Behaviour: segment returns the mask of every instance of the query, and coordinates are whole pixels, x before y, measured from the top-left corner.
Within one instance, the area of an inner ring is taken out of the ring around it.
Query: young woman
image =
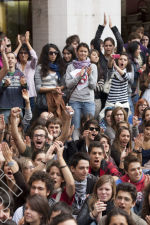
[[[149,105],[146,99],[140,98],[137,102],[135,106],[135,110],[134,115],[132,113],[128,118],[128,120],[130,124],[133,124],[133,119],[135,119],[139,121],[139,125],[140,125],[142,121],[142,117],[144,109],[148,107]]]
[[[105,108],[104,114],[104,118],[102,120],[101,118],[100,124],[100,128],[101,128],[104,133],[105,131],[107,128],[107,127],[111,127],[112,123],[111,122],[111,116],[113,109],[113,107],[109,107]]]
[[[98,118],[101,108],[101,93],[103,89],[104,81],[104,76],[103,71],[100,65],[99,58],[99,53],[96,49],[92,49],[90,52],[89,56],[90,58],[91,63],[94,63],[97,67],[98,72],[98,76],[95,92],[95,107],[96,105],[95,112],[95,117]]]
[[[27,31],[25,35],[25,43],[22,43],[20,37],[20,35],[18,35],[18,46],[14,53],[17,55],[17,68],[21,70],[23,73],[26,79],[29,90],[30,103],[32,111],[33,111],[35,102],[36,93],[34,79],[35,70],[37,63],[38,58],[37,57],[36,53],[32,47],[29,41],[29,31]]]
[[[64,67],[63,60],[61,56],[61,54],[57,46],[53,44],[46,44],[43,48],[40,56],[38,65],[35,72],[35,83],[37,94],[37,98],[38,114],[42,113],[43,111],[49,111],[53,112],[50,109],[48,110],[48,100],[52,99],[54,96],[57,97],[63,94],[62,93],[61,91],[63,88],[62,82],[62,78],[64,73]],[[49,94],[53,95],[50,98]],[[56,114],[56,109],[55,112]]]
[[[139,133],[143,133],[144,128],[145,124],[149,119],[150,121],[150,107],[146,107],[143,112],[142,117],[142,122],[139,126]]]
[[[54,143],[51,147],[51,154],[55,154],[52,152],[56,151],[57,155],[57,160],[53,161],[47,168],[47,172],[54,182],[54,192],[52,196],[56,201],[56,202],[61,201],[63,201],[70,205],[72,204],[74,195],[75,193],[75,186],[73,177],[71,172],[63,158],[63,155],[62,157],[64,147],[62,143],[57,141],[58,142],[54,142]]]
[[[135,41],[136,42],[132,42],[128,45],[127,52],[131,61],[131,66],[132,64],[134,75],[134,81],[132,85],[131,84],[132,92],[132,96],[131,94],[132,100],[133,101],[129,103],[132,104],[132,108],[134,103],[135,104],[138,100],[139,96],[139,89],[138,84],[137,86],[139,80],[141,68],[142,68],[144,60],[141,55],[140,53],[141,53],[140,47],[140,43]]]
[[[29,197],[28,197],[26,201],[24,213],[24,225],[48,225],[49,223],[49,218],[50,208],[47,199],[39,195],[34,195]]]
[[[97,78],[97,70],[96,65],[90,63],[90,60],[88,59],[89,49],[88,45],[85,43],[80,43],[77,48],[77,57],[78,59],[73,61],[67,68],[66,75],[66,84],[67,88],[72,89],[73,91],[70,98],[69,103],[69,104],[74,110],[73,121],[72,121],[75,127],[74,134],[74,136],[79,136],[80,121],[81,117],[81,113],[85,115],[91,113],[93,116],[95,113],[94,92],[95,86],[96,88]],[[77,139],[79,138],[74,138]]]
[[[119,208],[116,208],[112,210],[108,215],[106,220],[105,225],[136,225],[136,224],[133,220],[131,216],[129,215],[128,214],[126,211]]]
[[[88,225],[94,221],[99,222],[101,221],[102,216],[107,215],[107,214],[114,206],[114,200],[116,188],[115,182],[111,175],[104,175],[103,176],[99,178],[94,187],[94,189],[92,195],[87,198],[77,217],[77,221],[78,225]]]
[[[62,53],[63,55],[63,59],[66,67],[67,69],[67,67],[72,61],[76,59],[76,57],[74,49],[71,45],[66,45],[63,49]]]
[[[149,54],[146,60],[146,68],[143,72],[140,77],[140,88],[142,92],[141,94],[142,98],[146,99],[150,105],[150,98],[149,100],[150,90],[150,56]]]
[[[123,169],[124,169],[124,160],[125,156],[127,156],[129,152],[130,152],[132,147],[131,144],[131,133],[129,129],[125,127],[120,127],[116,133],[116,135],[113,143],[111,149],[111,155],[115,162],[118,167],[118,168]]]
[[[107,23],[106,15],[104,13],[104,23],[103,25],[99,25],[95,36],[94,43],[94,48],[99,51],[100,56],[99,58],[100,64],[104,72],[104,80],[105,84],[104,85],[104,89],[102,93],[101,92],[102,109],[105,105],[106,100],[109,92],[109,88],[106,87],[110,86],[109,84],[110,76],[108,76],[108,64],[110,57],[111,59],[111,54],[113,54],[115,50],[115,41],[111,37],[107,37],[104,41],[104,55],[102,52],[100,48],[100,39],[105,27]],[[112,26],[111,18],[109,16],[109,26],[113,33],[117,41],[117,54],[121,54],[123,50],[123,41],[121,36],[116,26]]]

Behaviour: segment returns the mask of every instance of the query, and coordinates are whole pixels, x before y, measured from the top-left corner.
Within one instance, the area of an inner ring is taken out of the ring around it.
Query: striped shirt
[[[122,76],[116,71],[115,70],[113,74],[112,78],[113,76],[111,83],[110,92],[109,92],[107,101],[114,104],[117,102],[123,103],[128,102],[128,82],[130,74],[131,73],[127,73],[125,72]]]

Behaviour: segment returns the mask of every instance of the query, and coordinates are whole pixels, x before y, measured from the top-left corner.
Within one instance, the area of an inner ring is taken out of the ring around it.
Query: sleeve
[[[40,71],[41,71],[41,67],[39,64],[36,68],[35,73],[35,79],[34,77],[35,81],[35,85],[37,93],[39,92],[41,87],[42,81]]]
[[[95,89],[96,87],[98,74],[97,73],[97,69],[96,65],[92,64],[91,63],[92,71],[90,75],[89,74],[88,82],[89,80],[89,85],[88,85],[90,89]]]
[[[24,126],[24,130],[28,129],[27,128],[30,124],[30,122],[32,118],[32,113],[31,108],[27,109],[25,107],[25,114],[22,121]]]
[[[121,175],[117,168],[112,162],[108,162],[107,168],[108,168],[110,173],[112,176],[116,176],[120,177]]]
[[[90,217],[90,213],[87,201],[86,199],[77,217],[77,221],[78,225],[86,225],[91,224],[94,220],[94,219]]]
[[[12,219],[17,225],[19,222],[21,218],[22,220],[23,214],[23,206],[22,206],[18,208],[17,209],[14,214]]]
[[[66,74],[66,79],[65,80],[67,88],[71,89],[76,85],[77,85],[80,79],[80,76],[77,76],[73,78],[71,74],[71,71],[73,71],[72,68],[72,64],[71,64],[67,67]]]
[[[117,27],[115,26],[111,28],[112,31],[117,41],[117,53],[121,54],[123,50],[124,43],[120,33]]]
[[[30,52],[31,56],[31,61],[30,65],[32,69],[35,69],[37,64],[38,58],[36,53],[33,48],[32,50],[31,48]]]
[[[100,53],[101,52],[100,49],[100,39],[104,29],[104,26],[100,25],[99,25],[95,35],[94,42],[94,48]]]

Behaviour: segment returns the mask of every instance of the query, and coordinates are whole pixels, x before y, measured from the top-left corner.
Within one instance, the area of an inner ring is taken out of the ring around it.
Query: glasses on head
[[[46,136],[43,134],[35,134],[34,136],[35,138],[39,137],[44,138]]]
[[[7,44],[6,47],[11,47],[11,44]]]
[[[58,53],[58,51],[49,51],[49,55],[54,55],[52,54],[57,55]]]
[[[19,52],[19,54],[23,54],[21,55],[25,54],[25,55],[29,53],[25,52]]]
[[[95,131],[93,130],[98,131],[99,131],[99,128],[91,127],[89,127],[90,132],[91,131]]]
[[[147,104],[140,104],[139,106],[143,107],[147,107]]]

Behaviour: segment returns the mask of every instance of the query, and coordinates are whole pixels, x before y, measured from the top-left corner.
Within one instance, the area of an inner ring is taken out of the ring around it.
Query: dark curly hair
[[[59,71],[61,75],[64,75],[64,65],[62,57],[60,51],[56,45],[54,44],[46,44],[42,49],[42,50],[39,60],[38,64],[41,64],[41,76],[43,77],[47,76],[49,69],[49,61],[50,63],[49,56],[49,52],[50,48],[54,48],[58,53],[56,58],[55,63],[56,64],[59,66]]]

